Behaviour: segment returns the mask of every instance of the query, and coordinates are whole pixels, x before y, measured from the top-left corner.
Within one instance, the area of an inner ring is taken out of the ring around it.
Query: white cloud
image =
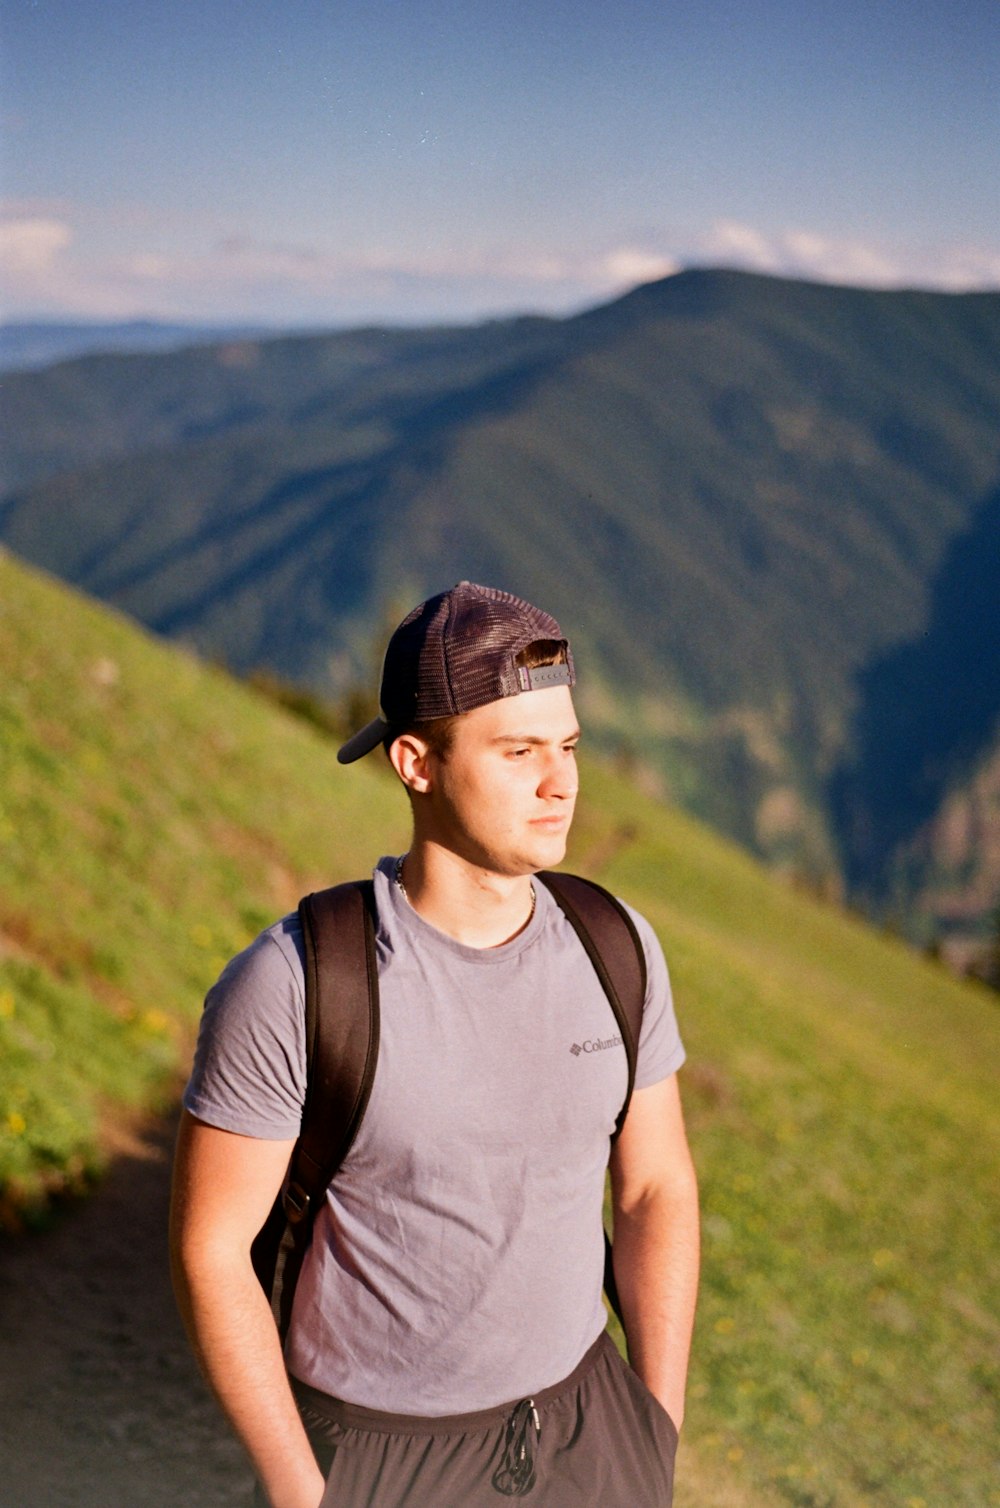
[[[61,253],[69,247],[73,238],[71,228],[63,221],[52,218],[32,217],[0,219],[0,263],[7,275],[35,275],[48,271]]]
[[[315,320],[396,319],[463,319],[518,310],[566,311],[679,269],[676,260],[640,244],[622,243],[595,254],[593,247],[569,254],[547,248],[467,242],[458,249],[396,247],[381,243],[348,252],[324,244],[228,235],[211,242],[193,226],[177,239],[131,204],[110,222],[96,218],[81,205],[61,218],[25,204],[23,215],[0,219],[0,250],[6,250],[5,304],[19,316],[46,312],[96,318],[165,317]]]
[[[672,257],[629,246],[622,246],[607,254],[599,265],[599,269],[611,283],[627,287],[669,276],[679,271],[681,265],[678,260]]]
[[[879,248],[853,239],[829,238],[813,232],[795,229],[782,233],[776,240],[776,253],[780,264],[807,276],[814,276],[823,280],[853,283],[890,284],[898,280],[900,267]]]
[[[740,266],[756,271],[852,285],[883,287],[918,286],[953,291],[1000,286],[1000,249],[945,244],[929,247],[917,247],[821,234],[806,227],[791,227],[765,233],[750,225],[732,220],[718,220],[695,248],[689,261],[708,261]]]
[[[769,239],[751,226],[730,220],[718,220],[703,240],[703,254],[710,259],[725,263],[733,261],[745,267],[764,272],[778,271],[780,263],[776,250]]]
[[[202,220],[181,226],[157,218],[152,206],[130,205],[108,218],[85,206],[25,202],[0,204],[0,255],[9,317],[35,317],[38,313],[111,319],[147,316],[177,319],[230,319],[313,323],[412,320],[463,320],[524,310],[567,312],[611,297],[635,285],[674,274],[684,265],[729,265],[812,280],[883,286],[927,286],[953,290],[1000,285],[1000,249],[969,244],[914,248],[857,237],[828,235],[803,224],[764,230],[748,222],[725,217],[681,248],[667,232],[648,227],[626,238],[566,250],[468,241],[458,249],[380,244],[349,250],[324,243],[230,235],[212,239]]]

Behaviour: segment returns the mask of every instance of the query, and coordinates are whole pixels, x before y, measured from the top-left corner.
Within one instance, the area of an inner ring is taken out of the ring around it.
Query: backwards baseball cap
[[[392,634],[384,660],[380,697],[382,716],[369,723],[340,748],[337,758],[344,765],[370,752],[388,736],[433,719],[465,713],[493,701],[532,690],[576,683],[570,647],[554,618],[510,593],[464,581],[416,606]],[[566,662],[529,669],[516,663],[520,653],[539,640],[556,641],[566,650]]]

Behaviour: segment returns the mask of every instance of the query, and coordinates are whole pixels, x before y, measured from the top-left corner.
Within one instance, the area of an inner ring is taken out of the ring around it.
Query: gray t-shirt
[[[381,1037],[373,1091],[358,1138],[328,1192],[297,1287],[286,1353],[290,1373],[324,1392],[361,1405],[397,1413],[443,1415],[478,1410],[541,1390],[569,1374],[604,1327],[602,1195],[611,1135],[626,1090],[626,1059],[611,1008],[578,938],[543,885],[529,926],[510,942],[490,950],[467,947],[430,926],[411,908],[392,879],[394,860],[383,858],[375,872]],[[229,965],[207,998],[185,1107],[197,1118],[222,1129],[262,1138],[293,1138],[298,1135],[305,1087],[303,954],[297,915],[271,927]],[[640,1089],[671,1075],[684,1061],[663,954],[647,922],[633,913],[646,953],[649,983],[635,1081]]]

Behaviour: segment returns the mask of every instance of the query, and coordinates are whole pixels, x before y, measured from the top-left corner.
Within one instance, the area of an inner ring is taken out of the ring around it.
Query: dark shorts
[[[499,1508],[505,1498],[525,1497],[544,1508],[671,1508],[677,1434],[671,1419],[605,1335],[600,1337],[568,1379],[533,1396],[478,1413],[427,1419],[377,1412],[342,1402],[292,1381],[301,1414],[328,1482],[322,1508]]]

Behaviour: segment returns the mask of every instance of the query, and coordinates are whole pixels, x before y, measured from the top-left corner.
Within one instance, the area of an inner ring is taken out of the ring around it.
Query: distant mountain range
[[[0,372],[38,368],[60,361],[96,353],[125,352],[158,352],[175,350],[187,345],[203,344],[235,339],[260,338],[269,333],[264,327],[174,324],[147,320],[120,322],[84,322],[28,321],[0,324]]]
[[[572,629],[582,671],[580,702],[591,735],[687,806],[786,870],[857,900],[959,956],[980,944],[1000,895],[1000,640],[995,583],[1000,555],[1000,295],[859,291],[711,270],[672,276],[574,318],[502,320],[473,328],[371,329],[322,336],[237,340],[164,354],[94,356],[5,379],[6,473],[0,505],[0,537],[21,554],[241,671],[261,666],[333,693],[372,673],[373,640],[403,607],[463,576],[507,586],[547,605]]]

